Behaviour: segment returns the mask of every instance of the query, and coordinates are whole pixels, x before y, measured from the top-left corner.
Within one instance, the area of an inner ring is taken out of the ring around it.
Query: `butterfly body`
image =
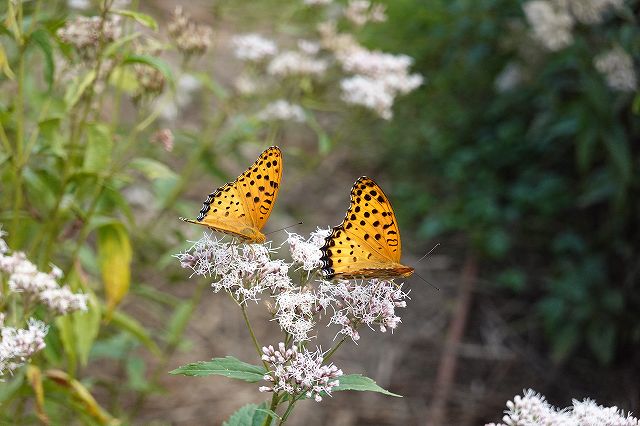
[[[342,223],[334,228],[321,249],[322,272],[328,278],[350,279],[363,278],[376,278],[389,279],[399,277],[407,277],[414,273],[414,269],[401,263],[401,244],[398,226],[390,202],[380,187],[369,177],[361,177],[355,183],[351,191],[351,201],[350,206]]]
[[[210,194],[204,202],[199,214],[196,220],[180,218],[184,221],[205,226],[216,231],[233,236],[250,243],[263,243],[267,240],[261,230],[270,215],[278,193],[282,174],[282,153],[278,147],[270,147],[264,151],[252,165],[234,181],[226,184]]]

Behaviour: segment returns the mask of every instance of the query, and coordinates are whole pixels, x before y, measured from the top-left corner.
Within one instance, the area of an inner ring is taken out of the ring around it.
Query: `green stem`
[[[273,396],[272,397],[270,405],[269,410],[275,412],[276,409],[279,404],[279,396],[277,392],[274,392]],[[269,426],[271,425],[272,417],[269,415],[266,416],[262,424],[262,426]]]
[[[330,359],[334,354],[347,339],[349,337],[345,335],[334,347],[327,352],[323,359],[323,364],[329,361]]]
[[[278,423],[278,426],[284,425],[288,417],[291,413],[293,409],[299,398],[299,397],[288,401],[290,402],[289,403],[285,412]]]
[[[269,370],[269,366],[267,362],[262,359],[262,351],[261,346],[259,343],[251,325],[247,312],[245,304],[236,300],[230,292],[229,294],[231,297],[240,308],[246,325],[249,332],[257,354],[262,361],[263,365],[268,372]]]

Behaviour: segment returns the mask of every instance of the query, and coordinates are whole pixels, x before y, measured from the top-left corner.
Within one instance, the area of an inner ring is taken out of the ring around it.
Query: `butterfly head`
[[[266,242],[266,236],[255,228],[251,227],[244,227],[240,232],[243,238],[252,243],[256,243],[261,244]]]

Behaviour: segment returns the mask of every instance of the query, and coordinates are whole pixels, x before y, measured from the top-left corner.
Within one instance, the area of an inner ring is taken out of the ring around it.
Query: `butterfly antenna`
[[[440,291],[440,289],[436,286],[431,283],[416,272],[414,272],[416,276],[417,276],[432,287],[433,288],[438,291]]]
[[[265,234],[266,235],[268,235],[285,230],[290,228],[293,227],[303,224],[303,221],[301,221],[295,224],[291,225],[290,225],[286,227],[273,231],[270,232]]]
[[[426,258],[428,258],[431,253],[441,244],[439,243],[437,243],[431,250],[419,259],[416,263],[418,263]]]

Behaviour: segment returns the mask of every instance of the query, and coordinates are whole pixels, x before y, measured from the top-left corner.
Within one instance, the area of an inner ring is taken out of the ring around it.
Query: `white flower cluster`
[[[597,56],[594,60],[594,64],[597,70],[605,76],[608,85],[611,89],[622,92],[634,92],[637,87],[637,79],[632,57],[621,48],[617,47]]]
[[[326,60],[315,58],[314,56],[302,51],[292,50],[288,50],[278,54],[272,59],[267,68],[268,74],[278,77],[305,76],[321,77],[326,72],[328,65]]]
[[[89,17],[79,16],[66,23],[64,27],[60,28],[57,32],[58,37],[64,42],[73,45],[84,57],[93,57],[97,49],[101,43],[108,43],[120,38],[122,32],[120,16],[115,15],[110,17],[103,22],[101,17],[97,16]]]
[[[523,8],[527,19],[532,28],[533,37],[549,50],[554,51],[559,50],[571,44],[573,40],[572,29],[574,22],[572,17],[566,9],[554,4],[550,1],[544,0],[532,0],[524,3]]]
[[[305,113],[302,107],[298,105],[290,103],[284,99],[280,99],[270,103],[257,113],[257,118],[262,121],[277,121],[277,120],[298,122],[300,123],[305,121]]]
[[[287,243],[288,243],[292,259],[295,263],[300,264],[303,270],[310,271],[320,268],[322,264],[321,260],[322,254],[320,250],[325,243],[325,239],[331,234],[331,228],[325,229],[317,228],[317,230],[311,233],[309,238],[305,239],[301,236],[295,233],[288,233]]]
[[[271,260],[270,255],[273,251],[269,244],[237,244],[233,242],[224,242],[213,235],[205,233],[203,237],[184,253],[175,255],[180,261],[183,268],[190,268],[195,275],[214,277],[212,287],[215,293],[223,290],[233,294],[236,299],[242,303],[248,300],[258,301],[258,295],[267,289],[275,294],[293,287],[291,280],[288,275],[289,264],[281,260]]]
[[[549,50],[556,51],[566,47],[572,43],[573,39],[572,30],[576,21],[588,25],[595,25],[601,23],[608,12],[624,7],[624,0],[531,0],[524,3],[523,7],[527,20],[531,26],[533,37]]]
[[[28,320],[28,329],[20,329],[4,326],[4,314],[0,313],[0,333],[1,337],[0,346],[0,377],[15,370],[23,365],[36,353],[44,349],[45,345],[44,339],[48,331],[48,327],[44,323],[32,318]]]
[[[339,377],[343,375],[342,370],[332,364],[322,365],[324,355],[319,348],[314,353],[305,348],[301,353],[295,345],[287,349],[283,343],[279,343],[277,350],[272,346],[262,348],[263,353],[262,360],[271,365],[272,369],[268,374],[264,376],[264,380],[269,382],[270,386],[262,386],[258,389],[262,392],[278,392],[283,391],[295,398],[303,395],[308,398],[313,398],[318,402],[322,401],[322,394],[330,395],[333,388],[339,385]]]
[[[211,45],[213,37],[213,29],[208,26],[200,24],[194,22],[189,14],[185,12],[181,6],[177,6],[174,11],[172,18],[168,25],[168,30],[170,35],[174,40],[178,49],[182,52],[189,55],[196,54],[196,55],[203,54]]]
[[[342,327],[339,333],[348,336],[355,342],[360,338],[357,329],[359,325],[364,324],[371,328],[375,325],[379,327],[380,331],[384,332],[388,329],[394,330],[401,322],[401,318],[396,315],[395,308],[406,308],[406,299],[408,299],[408,293],[402,291],[402,285],[397,285],[392,281],[372,279],[367,283],[341,280],[336,282],[322,282],[319,292],[325,300],[331,300],[330,306],[335,310],[328,324],[337,324]],[[329,304],[323,301],[324,306]]]
[[[570,12],[576,20],[582,23],[590,25],[601,23],[608,12],[612,10],[618,9],[624,6],[624,0],[555,0],[556,3]]]
[[[232,44],[234,48],[234,54],[238,59],[253,62],[259,62],[277,54],[278,50],[277,45],[272,41],[258,34],[250,33],[251,34],[246,34],[234,36],[232,40]]]
[[[371,22],[384,22],[387,18],[385,11],[385,6],[381,4],[373,4],[368,0],[350,0],[344,12],[344,15],[350,22],[359,27]]]
[[[324,307],[318,304],[318,300],[313,292],[305,289],[296,288],[285,291],[275,296],[276,300],[277,311],[275,317],[281,329],[290,334],[293,338],[295,342],[301,342],[309,339],[309,334],[316,325],[314,315]]]
[[[344,71],[355,75],[346,78],[341,81],[341,96],[343,101],[350,104],[360,105],[374,111],[381,117],[385,119],[392,119],[392,107],[398,95],[410,93],[424,83],[424,78],[418,74],[411,74],[409,70],[413,60],[407,55],[395,55],[382,52],[369,50],[358,44],[356,40],[350,35],[337,33],[334,23],[324,23],[319,28],[323,46],[332,51]]]
[[[15,252],[10,255],[6,255],[0,251],[0,272],[8,275],[9,288],[11,292],[22,293],[40,302],[56,315],[63,315],[77,311],[87,311],[87,296],[80,293],[74,293],[66,286],[60,287],[56,281],[63,277],[60,269],[54,266],[49,274],[38,271],[37,267],[27,259],[25,254],[21,252]],[[0,246],[5,245],[0,237]]]
[[[314,6],[319,6],[331,4],[333,0],[303,0],[303,2],[305,5]]]
[[[262,292],[267,291],[275,298],[275,307],[270,309],[280,328],[293,338],[294,343],[309,340],[320,315],[330,309],[328,325],[337,324],[340,328],[337,334],[349,336],[354,342],[359,339],[358,328],[363,325],[385,332],[389,329],[393,330],[402,322],[395,309],[405,307],[408,294],[402,290],[402,286],[388,280],[350,281],[343,280],[335,282],[320,281],[313,283],[295,285],[287,273],[296,264],[309,274],[321,267],[321,247],[330,230],[318,228],[307,238],[291,233],[287,240],[294,263],[287,263],[282,260],[272,260],[270,254],[275,253],[270,244],[238,244],[234,241],[223,242],[214,236],[206,233],[185,252],[176,255],[183,267],[191,269],[194,275],[214,277],[213,289],[216,293],[222,290],[229,292],[241,303],[250,300],[257,301]]]
[[[594,401],[587,399],[583,401],[573,400],[573,406],[565,409],[559,409],[548,403],[542,395],[530,389],[525,391],[523,396],[517,395],[513,400],[507,402],[507,409],[501,423],[491,423],[484,426],[517,426],[521,425],[536,426],[554,425],[559,426],[582,426],[586,425],[593,426],[640,426],[640,421],[629,414],[625,416],[623,412],[616,407],[605,407],[597,405]]]

